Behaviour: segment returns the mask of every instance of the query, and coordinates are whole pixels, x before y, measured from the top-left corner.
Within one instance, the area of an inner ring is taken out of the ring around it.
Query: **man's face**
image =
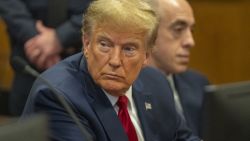
[[[193,27],[195,23],[193,13],[191,8],[186,1],[180,0],[169,0],[168,6],[163,6],[167,4],[162,2],[160,13],[161,13],[160,22],[158,30],[158,33],[156,41],[156,45],[152,51],[152,57],[156,65],[162,70],[167,73],[177,73],[185,71],[189,62],[190,50],[195,44],[193,39],[192,32]],[[174,3],[169,2],[171,1]]]
[[[124,94],[127,90],[132,84],[137,77],[141,69],[146,62],[146,53],[145,42],[146,36],[140,33],[126,32],[118,32],[112,31],[112,28],[104,27],[99,27],[94,30],[90,39],[87,35],[84,38],[84,53],[87,59],[88,65],[88,69],[94,81],[106,91],[112,95],[117,96]]]

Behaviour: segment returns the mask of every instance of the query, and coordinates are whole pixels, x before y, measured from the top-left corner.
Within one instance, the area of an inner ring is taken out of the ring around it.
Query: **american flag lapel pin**
[[[147,110],[151,110],[152,108],[152,107],[151,103],[145,102],[145,109]]]

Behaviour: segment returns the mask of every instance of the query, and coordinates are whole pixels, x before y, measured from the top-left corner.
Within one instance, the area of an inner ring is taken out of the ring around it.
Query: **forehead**
[[[193,25],[195,22],[195,21],[192,8],[191,7],[185,0],[161,0],[163,1],[159,0],[161,1],[160,4],[159,11],[160,9],[160,18],[162,23],[168,24],[181,23],[185,23],[189,25]]]
[[[126,42],[130,42],[141,43],[139,44],[146,42],[146,36],[144,32],[142,32],[134,30],[126,30],[126,28],[116,28],[112,26],[99,26],[95,28],[94,27],[93,34],[94,38],[101,39],[105,39],[113,42],[117,42],[121,43]]]

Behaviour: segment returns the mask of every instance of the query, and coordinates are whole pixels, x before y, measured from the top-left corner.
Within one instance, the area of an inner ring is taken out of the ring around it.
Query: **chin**
[[[101,86],[104,90],[113,95],[119,95],[117,96],[124,94],[122,93],[126,92],[129,87],[130,86],[126,86],[122,83],[118,82],[114,82],[110,83],[107,83],[101,84]]]
[[[189,68],[185,65],[179,65],[181,66],[177,66],[175,69],[174,73],[180,73],[184,72]]]
[[[180,69],[176,72],[178,73],[182,73],[186,71],[187,69],[188,68],[184,68]]]

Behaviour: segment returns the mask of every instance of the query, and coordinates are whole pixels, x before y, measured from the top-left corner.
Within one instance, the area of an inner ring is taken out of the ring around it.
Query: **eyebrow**
[[[137,42],[130,42],[123,44],[125,45],[134,46],[135,48],[139,48],[139,43]]]
[[[98,36],[97,34],[97,41],[101,41],[104,40],[109,42],[112,43],[112,41],[107,35],[103,34],[99,34]]]
[[[189,24],[184,20],[177,20],[173,22],[170,27],[173,27],[178,25],[181,26],[187,26]]]
[[[97,40],[106,40],[111,41],[108,37],[104,36],[99,36],[98,34]]]
[[[113,42],[106,33],[99,33],[101,34],[97,35],[97,41],[104,40],[109,41],[107,42],[113,43]],[[140,44],[140,39],[136,38],[129,38],[124,42],[127,42],[123,44],[128,44],[133,45],[131,44],[138,45]]]

